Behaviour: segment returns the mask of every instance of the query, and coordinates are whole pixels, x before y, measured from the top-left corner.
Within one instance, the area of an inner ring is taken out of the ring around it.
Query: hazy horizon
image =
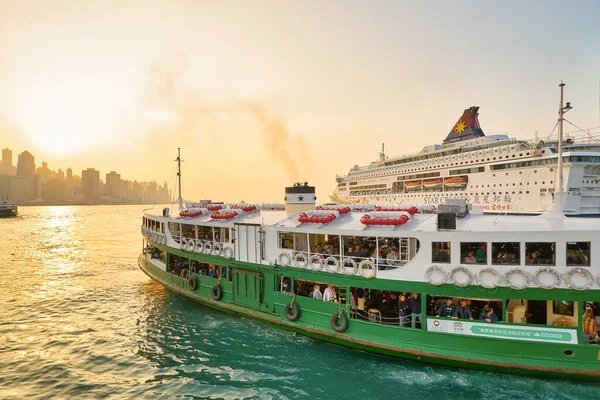
[[[419,151],[425,145],[441,142],[466,107],[480,105],[480,121],[485,134],[502,132],[518,138],[547,137],[557,120],[558,83],[564,79],[566,99],[575,107],[566,117],[582,129],[599,127],[600,29],[600,2],[582,1],[572,4],[540,1],[487,4],[474,1],[413,3],[381,1],[367,4],[359,1],[301,2],[279,1],[126,1],[110,4],[103,1],[26,1],[0,3],[0,80],[0,148],[12,148],[15,157],[25,149],[35,155],[37,167],[45,160],[51,169],[118,171],[123,177],[172,183],[178,146],[182,148],[185,199],[209,198],[218,201],[283,202],[283,188],[298,180],[315,184],[320,202],[335,186],[335,174],[345,174],[355,164],[363,165],[375,160],[384,141],[390,156]]]

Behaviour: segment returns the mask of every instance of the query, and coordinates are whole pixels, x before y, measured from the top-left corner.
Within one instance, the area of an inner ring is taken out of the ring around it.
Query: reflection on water
[[[415,398],[506,398],[544,398],[575,399],[597,397],[600,393],[596,386],[563,382],[553,382],[437,367],[381,357],[312,340],[240,318],[231,317],[198,307],[165,290],[138,270],[136,258],[142,246],[139,229],[142,206],[94,207],[22,207],[20,218],[0,221],[0,267],[3,273],[0,288],[0,398],[133,398],[191,396],[198,398],[371,398],[394,399],[404,392]]]

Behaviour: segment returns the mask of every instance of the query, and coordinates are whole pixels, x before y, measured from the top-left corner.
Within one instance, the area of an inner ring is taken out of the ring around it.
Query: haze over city
[[[23,1],[0,4],[0,148],[27,149],[41,162],[79,172],[91,166],[106,173],[114,170],[133,179],[172,183],[177,147],[182,147],[184,198],[193,199],[207,198],[223,201],[282,202],[283,188],[298,179],[315,185],[320,202],[335,186],[335,174],[344,174],[355,164],[363,165],[375,160],[384,141],[391,156],[418,151],[425,145],[441,142],[466,107],[479,105],[482,130],[523,138],[547,137],[557,120],[558,82],[566,81],[566,99],[575,107],[567,117],[583,129],[599,127],[600,3],[595,1],[563,2],[506,2],[486,5],[475,1],[447,2],[378,2],[378,7],[358,1],[304,2],[274,1],[137,1],[110,3],[102,1]]]

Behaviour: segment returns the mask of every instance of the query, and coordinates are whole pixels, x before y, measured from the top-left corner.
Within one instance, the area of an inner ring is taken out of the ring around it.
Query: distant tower
[[[2,166],[3,166],[5,170],[12,166],[12,150],[6,148],[2,150]]]
[[[66,171],[66,179],[68,180],[72,180],[72,169],[69,167]]]
[[[17,171],[17,176],[25,178],[34,178],[36,173],[35,168],[35,158],[28,151],[24,151],[18,156]]]
[[[96,201],[100,196],[100,185],[99,172],[92,168],[87,169],[82,171],[82,192],[85,202],[91,202]]]
[[[313,209],[316,203],[315,186],[308,186],[307,182],[304,183],[296,183],[294,186],[285,188],[285,206],[286,214],[290,215]]]

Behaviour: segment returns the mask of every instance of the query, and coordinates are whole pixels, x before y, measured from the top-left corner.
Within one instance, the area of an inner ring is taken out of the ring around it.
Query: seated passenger
[[[453,319],[468,319],[473,320],[473,317],[472,312],[470,307],[467,303],[467,299],[461,299],[459,303],[459,304],[458,308],[457,306],[454,312]]]
[[[323,299],[322,293],[320,291],[320,286],[319,284],[315,284],[313,288],[313,294],[312,296],[314,299],[321,300]]]
[[[396,250],[394,249],[392,249],[389,254],[388,253],[386,257],[387,263],[386,261],[387,265],[391,266],[395,266],[396,264],[396,262],[399,258]]]
[[[455,306],[454,306],[451,298],[447,298],[446,304],[441,304],[438,308],[436,313],[436,317],[440,317],[451,318],[454,316],[455,308]]]
[[[493,309],[490,307],[485,307],[480,314],[479,319],[485,320],[486,322],[490,323],[495,322],[499,322],[499,320]]]
[[[213,278],[217,278],[217,276],[216,272],[212,266],[210,268],[209,266],[208,276]]]
[[[486,263],[487,259],[486,246],[486,244],[482,243],[475,253],[475,258],[477,263]]]
[[[475,253],[473,250],[469,250],[468,254],[464,257],[463,262],[463,263],[474,264],[476,263]]]
[[[502,263],[504,258],[504,256],[502,252],[498,252],[495,259],[495,263]]]
[[[377,250],[373,250],[370,255],[369,261],[376,267],[380,270],[384,270],[387,268],[386,265],[379,265],[377,254]]]

